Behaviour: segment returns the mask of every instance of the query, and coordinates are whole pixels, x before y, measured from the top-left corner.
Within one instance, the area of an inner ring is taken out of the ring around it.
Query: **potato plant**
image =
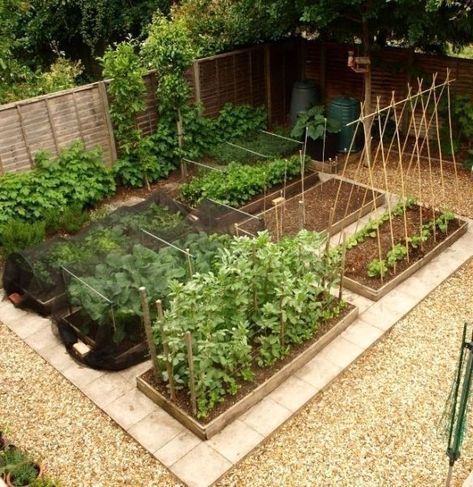
[[[203,418],[228,394],[235,394],[243,381],[253,379],[254,367],[269,367],[289,352],[292,346],[305,342],[311,338],[324,320],[338,314],[343,305],[328,292],[338,283],[340,272],[340,258],[337,252],[325,253],[326,235],[302,231],[296,237],[286,238],[277,243],[272,242],[268,233],[264,232],[254,239],[243,237],[234,239],[227,248],[222,249],[212,272],[197,274],[187,283],[171,283],[170,306],[165,314],[164,326],[171,350],[174,380],[179,387],[188,387],[189,373],[183,336],[187,330],[192,333],[198,415]],[[155,335],[159,347],[159,328],[156,323]]]

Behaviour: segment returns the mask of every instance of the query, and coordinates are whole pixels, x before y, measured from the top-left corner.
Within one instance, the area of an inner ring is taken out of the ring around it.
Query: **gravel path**
[[[18,338],[4,325],[0,323],[0,429],[6,432],[13,443],[29,450],[38,458],[43,458],[49,476],[61,480],[65,487],[114,487],[123,486],[132,487],[169,486],[180,485],[167,469],[150,455],[77,389]]]
[[[220,486],[354,486],[402,486],[431,487],[444,484],[447,466],[444,440],[439,434],[438,425],[456,363],[462,327],[465,320],[473,321],[473,261],[470,261],[393,328],[391,332],[290,421],[272,438],[222,479]],[[470,435],[464,445],[464,454],[455,469],[456,485],[460,485],[473,468],[473,432],[470,428]]]

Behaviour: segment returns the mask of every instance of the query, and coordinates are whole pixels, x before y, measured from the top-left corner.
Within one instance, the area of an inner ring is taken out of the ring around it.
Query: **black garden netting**
[[[185,280],[195,272],[202,272],[211,269],[214,256],[230,237],[219,229],[203,228],[198,219],[189,214],[187,209],[163,193],[155,192],[143,202],[131,207],[123,207],[83,229],[79,234],[68,238],[56,237],[40,245],[9,256],[5,265],[4,286],[7,293],[18,306],[31,308],[44,315],[51,313],[60,335],[68,350],[76,360],[98,369],[119,370],[144,360],[147,354],[140,301],[139,288],[145,286],[151,303],[160,298],[166,306],[172,282]],[[151,305],[151,314],[155,314],[155,307]],[[87,346],[76,346],[81,342]]]

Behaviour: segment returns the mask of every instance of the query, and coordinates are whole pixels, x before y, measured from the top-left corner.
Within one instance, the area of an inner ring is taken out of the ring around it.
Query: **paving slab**
[[[202,442],[188,453],[171,467],[171,471],[184,481],[189,487],[207,487],[220,478],[232,465],[230,461],[207,444]]]
[[[317,393],[329,384],[343,369],[340,367],[318,355],[317,356],[296,372],[295,376],[308,383],[314,387]]]
[[[363,349],[363,350],[373,345],[384,333],[381,329],[364,322],[362,319],[357,319],[354,323],[347,328],[340,336]]]
[[[281,405],[273,399],[270,394],[242,415],[239,419],[262,435],[267,436],[284,423],[291,415],[291,411],[287,408]]]
[[[327,361],[332,363],[343,369],[352,363],[364,350],[364,349],[347,340],[340,335],[324,348],[319,354],[319,356]]]
[[[173,439],[183,432],[185,428],[176,420],[163,410],[154,410],[127,430],[140,444],[150,451],[156,451],[168,443]]]
[[[202,440],[186,429],[163,446],[154,452],[154,456],[165,465],[169,468],[194,448],[203,442]]]
[[[302,380],[296,376],[290,377],[282,384],[271,393],[271,398],[279,404],[283,406],[292,412],[296,412],[307,402],[314,396],[317,391],[316,387]]]
[[[127,430],[137,423],[150,413],[159,409],[156,405],[136,388],[135,388],[119,397],[110,403],[103,407],[103,410],[113,418],[123,429]]]
[[[116,373],[117,374],[102,374],[98,377],[84,385],[83,384],[82,390],[92,401],[102,408],[128,392],[134,390],[135,386],[133,381],[125,380],[120,374]]]
[[[230,461],[230,462],[235,463],[239,461],[258,445],[262,441],[264,440],[264,436],[242,421],[236,420],[207,442],[211,447]]]

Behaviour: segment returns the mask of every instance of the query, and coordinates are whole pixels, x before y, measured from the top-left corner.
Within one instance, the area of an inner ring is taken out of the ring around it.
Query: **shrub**
[[[52,211],[61,212],[65,206],[88,206],[113,193],[115,189],[115,183],[111,173],[103,164],[99,150],[85,150],[81,143],[75,143],[54,158],[43,152],[36,155],[37,168],[27,173],[5,175],[0,178],[0,227],[14,219],[32,223],[44,219],[44,215]]]
[[[46,231],[46,226],[44,221],[39,221],[34,223],[30,223],[17,220],[11,220],[0,228],[2,252],[5,255],[22,250],[30,246],[38,244],[44,240]]]
[[[53,233],[62,232],[70,234],[77,233],[84,225],[90,221],[89,213],[83,209],[81,205],[74,205],[64,208],[61,212],[53,211],[45,212],[44,219],[47,233]]]

